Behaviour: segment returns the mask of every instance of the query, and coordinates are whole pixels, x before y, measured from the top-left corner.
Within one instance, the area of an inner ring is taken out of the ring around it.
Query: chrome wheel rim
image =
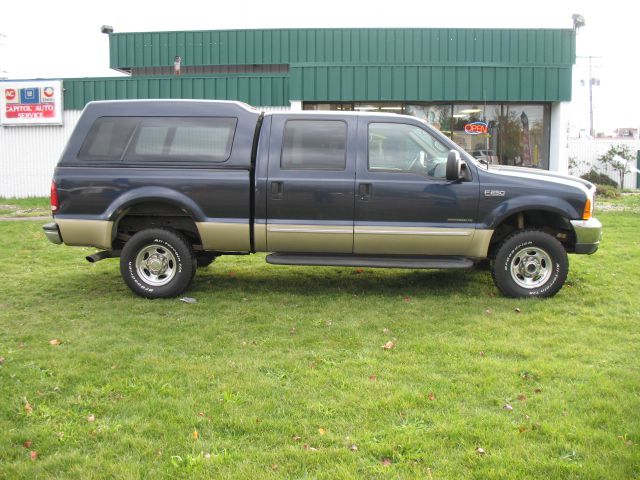
[[[144,282],[152,286],[163,286],[169,283],[174,277],[176,273],[176,259],[173,253],[164,246],[156,244],[152,244],[145,247],[139,252],[136,258],[136,269],[139,276]]]
[[[544,250],[537,247],[528,247],[520,250],[515,254],[511,262],[510,269],[511,276],[515,283],[521,287],[528,289],[532,289],[537,288],[545,284],[550,278],[552,271],[552,263],[550,255]]]

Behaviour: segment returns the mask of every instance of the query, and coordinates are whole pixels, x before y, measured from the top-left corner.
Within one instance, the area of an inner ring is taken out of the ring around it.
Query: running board
[[[352,267],[393,268],[422,269],[471,269],[475,263],[470,259],[465,257],[444,256],[436,257],[382,256],[360,255],[320,255],[275,253],[267,256],[266,260],[269,264],[280,265],[321,266]]]

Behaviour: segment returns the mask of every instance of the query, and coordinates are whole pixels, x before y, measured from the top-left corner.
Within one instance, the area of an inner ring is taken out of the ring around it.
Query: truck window
[[[368,166],[370,171],[380,171],[423,174],[433,178],[444,179],[446,175],[446,164],[449,148],[425,130],[413,125],[396,123],[370,123],[368,131]]]
[[[325,170],[340,171],[346,169],[346,150],[347,126],[345,122],[337,120],[288,120],[285,124],[281,157],[281,170]]]
[[[94,122],[78,154],[78,160],[116,161],[120,161],[127,145],[139,121],[139,118],[121,117],[101,117]]]
[[[192,161],[223,162],[227,160],[230,155],[237,122],[236,118],[210,117],[166,117],[152,118],[141,118],[139,127],[123,159],[128,162],[149,161]]]

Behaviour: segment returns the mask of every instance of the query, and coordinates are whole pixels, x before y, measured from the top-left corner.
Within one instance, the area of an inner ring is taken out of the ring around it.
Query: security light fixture
[[[572,15],[574,30],[576,33],[578,29],[586,25],[586,22],[584,16],[580,14],[574,14]]]
[[[102,25],[101,28],[101,33],[106,34],[112,34],[113,32],[113,27],[109,25]]]

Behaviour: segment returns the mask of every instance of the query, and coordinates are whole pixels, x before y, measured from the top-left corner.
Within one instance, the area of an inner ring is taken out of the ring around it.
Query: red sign
[[[464,127],[465,133],[473,135],[485,134],[488,133],[488,125],[483,122],[473,122],[465,125]]]
[[[17,94],[15,89],[5,89],[5,96],[6,100],[13,100],[15,99]]]
[[[45,104],[40,103],[36,104],[24,104],[6,105],[6,118],[13,118],[34,119],[41,118],[51,118],[55,117],[55,108],[53,104]]]

